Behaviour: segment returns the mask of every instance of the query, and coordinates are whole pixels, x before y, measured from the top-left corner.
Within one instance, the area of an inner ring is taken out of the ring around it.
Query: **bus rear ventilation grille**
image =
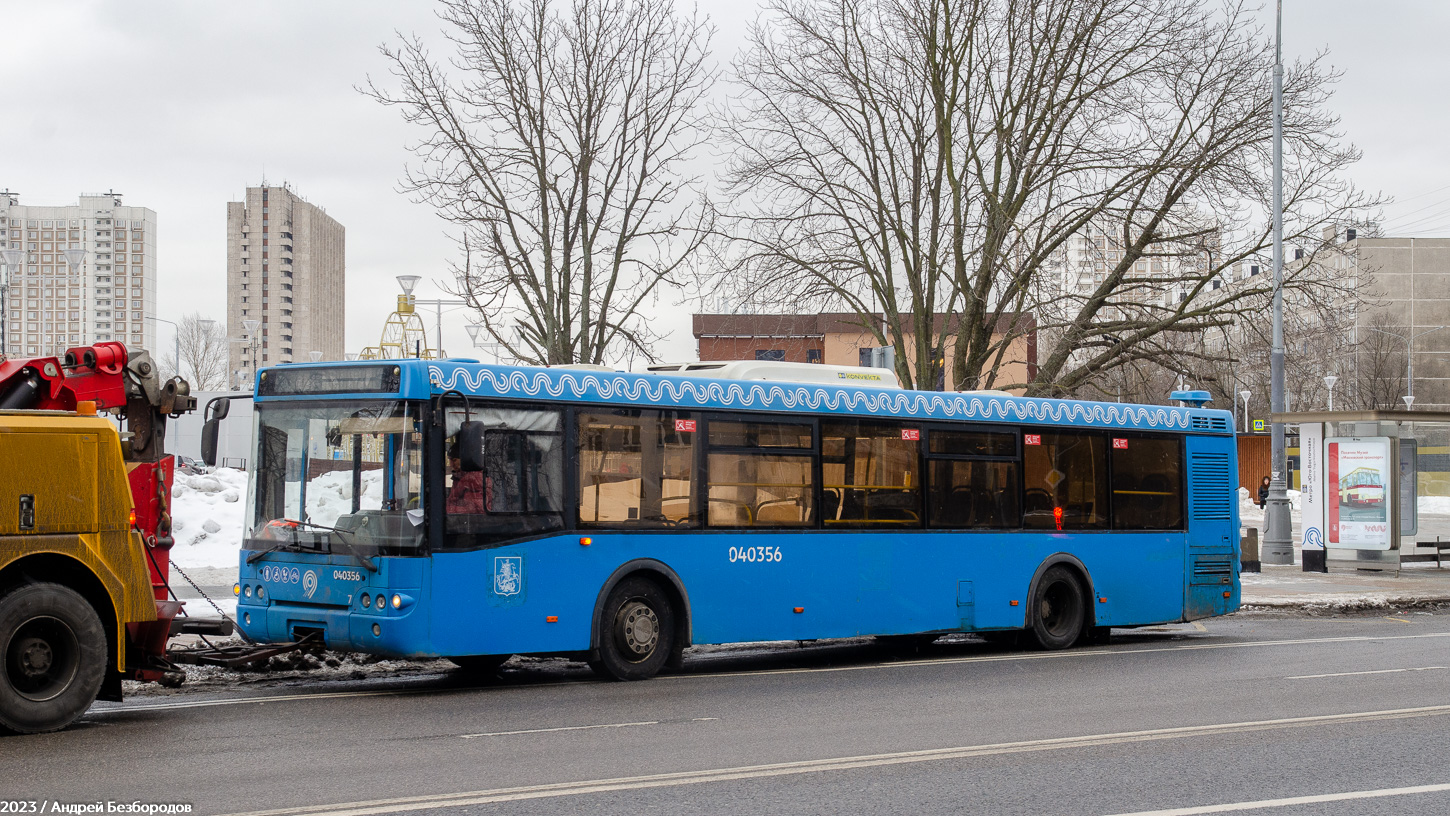
[[[1190,462],[1191,484],[1189,496],[1190,517],[1197,520],[1230,520],[1233,504],[1237,497],[1236,491],[1230,478],[1229,455],[1222,453],[1193,453]]]
[[[1232,574],[1232,564],[1230,560],[1224,559],[1215,559],[1211,560],[1196,560],[1193,566],[1193,572],[1195,576],[1224,576]]]
[[[1191,418],[1191,427],[1195,430],[1213,430],[1224,431],[1228,430],[1227,422],[1224,418],[1216,417],[1209,417],[1195,416]]]

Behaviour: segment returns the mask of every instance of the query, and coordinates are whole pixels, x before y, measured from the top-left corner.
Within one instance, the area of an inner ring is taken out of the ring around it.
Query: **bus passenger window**
[[[851,422],[823,422],[821,428],[823,495],[822,516],[827,527],[920,527],[922,523],[920,510],[919,429],[905,429],[900,425],[880,425]]]
[[[449,546],[470,546],[563,529],[563,437],[559,410],[523,410],[473,405],[466,411],[461,403],[449,403],[446,408],[448,466],[444,476],[445,526]],[[459,434],[466,417],[472,425],[467,433]],[[476,446],[476,450],[462,450],[463,445]]]
[[[1036,444],[1023,444],[1023,526],[1028,529],[1051,530],[1104,529],[1108,528],[1106,462],[1106,437],[1097,434],[1059,433],[1034,434]]]
[[[936,528],[1016,528],[1019,524],[1017,461],[1003,461],[949,459],[931,459],[929,469],[930,483],[928,501],[929,525]]]
[[[1115,437],[1112,449],[1113,528],[1120,530],[1183,530],[1183,464],[1180,440],[1176,438]]]
[[[811,426],[776,423],[714,421],[709,426],[711,449],[707,458],[708,482],[708,524],[715,527],[805,527],[814,525],[812,435]]]
[[[692,484],[695,423],[687,412],[627,410],[578,414],[579,523],[584,526],[615,527],[657,527],[694,526],[698,520],[692,510]]]

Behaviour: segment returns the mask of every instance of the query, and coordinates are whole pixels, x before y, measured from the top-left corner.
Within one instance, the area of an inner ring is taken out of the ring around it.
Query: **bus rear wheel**
[[[108,640],[98,614],[82,596],[68,587],[52,583],[32,583],[12,590],[0,597],[0,711],[0,730],[15,733],[37,733],[64,728],[85,712],[99,693],[107,664]]]
[[[1031,632],[1038,645],[1044,650],[1060,650],[1074,645],[1082,635],[1086,617],[1084,592],[1080,583],[1069,569],[1058,565],[1048,569],[1041,578],[1035,596],[1032,611]]]
[[[640,680],[650,678],[659,672],[669,658],[675,642],[675,612],[668,596],[656,583],[642,577],[629,577],[617,584],[609,594],[601,612],[597,636],[598,658],[589,663],[595,672],[603,676],[620,680]]]

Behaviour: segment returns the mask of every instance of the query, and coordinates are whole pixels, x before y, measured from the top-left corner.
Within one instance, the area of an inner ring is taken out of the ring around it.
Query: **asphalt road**
[[[1134,813],[1415,814],[1450,812],[1450,614],[1417,614],[1331,618],[1235,618],[1116,635],[1111,645],[1053,653],[1007,650],[970,639],[933,646],[907,660],[861,642],[738,650],[692,657],[684,672],[641,683],[602,682],[575,666],[540,663],[482,685],[450,671],[409,677],[205,691],[97,707],[66,733],[0,740],[0,799],[54,802],[186,802],[204,814],[277,811],[355,816],[390,813],[873,813],[1114,814]]]

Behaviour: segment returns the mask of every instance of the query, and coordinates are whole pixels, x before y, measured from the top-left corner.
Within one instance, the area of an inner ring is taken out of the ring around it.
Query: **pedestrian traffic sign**
[[[1254,419],[1252,422],[1252,428],[1254,432],[1261,432],[1265,430],[1265,421],[1261,419]]]

